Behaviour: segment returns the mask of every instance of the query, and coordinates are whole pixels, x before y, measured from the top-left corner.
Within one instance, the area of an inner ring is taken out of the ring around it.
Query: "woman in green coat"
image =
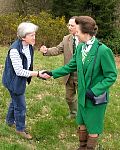
[[[117,77],[117,72],[113,54],[110,48],[109,48],[105,45],[104,44],[99,42],[95,36],[97,32],[98,29],[96,23],[94,19],[88,16],[80,16],[75,20],[76,24],[76,29],[77,31],[76,35],[78,36],[79,40],[83,42],[84,43],[79,44],[77,48],[75,53],[69,63],[64,66],[57,69],[51,71],[51,72],[47,71],[43,73],[43,77],[47,79],[51,76],[53,76],[53,78],[58,78],[66,75],[72,72],[73,72],[77,71],[78,79],[78,101],[77,122],[80,128],[78,129],[80,144],[78,150],[84,150],[88,149],[93,150],[95,149],[97,143],[98,135],[102,133],[103,129],[103,124],[105,113],[106,107],[109,100],[109,89],[115,81]],[[106,92],[106,95],[107,103],[103,104],[97,105],[94,104],[94,99],[95,95],[96,97],[101,95]]]

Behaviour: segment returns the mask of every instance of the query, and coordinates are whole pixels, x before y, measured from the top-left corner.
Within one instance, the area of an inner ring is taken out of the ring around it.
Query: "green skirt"
[[[85,125],[89,134],[101,134],[103,131],[103,126],[105,114],[106,106],[106,104],[97,106],[89,107],[85,107],[81,106],[78,102],[78,107],[77,116],[76,120],[78,125]]]

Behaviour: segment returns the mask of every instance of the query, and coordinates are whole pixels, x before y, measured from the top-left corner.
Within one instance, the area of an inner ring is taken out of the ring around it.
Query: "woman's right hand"
[[[45,70],[41,70],[43,71],[39,71],[39,76],[42,78],[46,79],[51,78],[52,74],[52,72]]]

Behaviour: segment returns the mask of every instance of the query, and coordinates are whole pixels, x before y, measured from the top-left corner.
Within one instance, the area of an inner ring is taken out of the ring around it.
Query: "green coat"
[[[92,46],[85,60],[84,64],[83,66],[82,59],[81,51],[82,49],[82,43],[79,45],[78,46],[75,53],[69,63],[64,66],[54,70],[52,70],[53,78],[58,78],[66,75],[72,72],[77,71],[78,79],[78,112],[77,119],[78,124],[82,124],[79,118],[80,116],[80,114],[79,114],[82,108],[86,110],[86,109],[90,111],[86,112],[83,112],[89,116],[87,116],[83,114],[84,118],[83,119],[89,118],[87,120],[83,120],[83,122],[89,126],[93,120],[91,119],[90,121],[89,112],[91,116],[91,118],[96,118],[95,122],[97,122],[100,124],[102,124],[103,121],[104,117],[104,113],[106,108],[106,104],[105,104],[98,106],[94,106],[90,100],[85,98],[86,90],[90,88],[90,82],[93,64],[94,63],[94,59],[96,55],[97,47],[98,49],[98,51],[96,61],[94,68],[92,79],[92,84],[91,89],[93,93],[97,96],[101,95],[102,94],[106,91],[107,93],[107,98],[109,101],[109,90],[110,86],[114,83],[117,77],[117,72],[113,54],[110,48],[109,48],[105,45],[101,43],[96,39]],[[92,130],[90,128],[90,132],[96,132],[100,133],[103,130],[97,131],[100,129]],[[94,129],[94,127],[90,127],[92,128]],[[101,129],[102,127],[102,125],[101,125]],[[101,113],[99,112],[102,111]],[[99,49],[98,47],[99,45]]]

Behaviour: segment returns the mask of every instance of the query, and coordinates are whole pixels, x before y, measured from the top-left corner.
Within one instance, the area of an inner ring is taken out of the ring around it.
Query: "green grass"
[[[26,94],[27,111],[26,120],[27,128],[33,136],[33,140],[29,141],[22,138],[15,134],[15,129],[9,128],[5,123],[5,119],[10,99],[9,93],[3,86],[0,80],[0,150],[73,150],[77,149],[79,143],[76,131],[77,126],[75,120],[71,120],[65,119],[68,113],[68,109],[67,105],[65,101],[65,89],[64,84],[62,78],[56,79],[57,80],[51,79],[45,81],[34,77],[31,83],[28,87],[27,85]],[[110,94],[110,102],[107,109],[105,120],[104,133],[100,136],[99,141],[100,145],[106,150],[120,150],[120,98],[119,100],[120,94],[120,76],[118,76],[117,82],[112,86]],[[37,70],[48,69],[48,70],[56,68],[63,64],[63,56],[51,57],[44,57],[37,51],[35,51],[34,62],[34,69]],[[0,47],[0,78],[2,77],[3,68],[5,59],[7,52],[7,48],[3,47]]]

